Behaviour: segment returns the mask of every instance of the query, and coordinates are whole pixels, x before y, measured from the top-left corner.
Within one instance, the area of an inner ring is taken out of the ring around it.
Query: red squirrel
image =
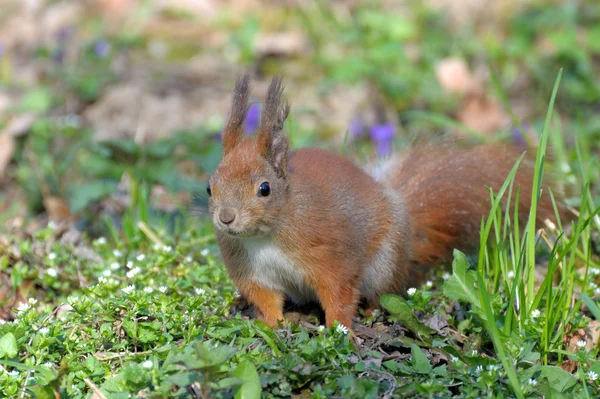
[[[483,145],[470,148],[439,146],[417,148],[404,157],[392,160],[381,177],[376,179],[341,155],[316,148],[303,148],[292,152],[282,127],[291,108],[283,97],[282,79],[273,78],[267,93],[257,137],[249,137],[244,134],[244,122],[248,108],[249,76],[243,76],[236,82],[230,115],[222,134],[223,158],[208,181],[209,210],[224,263],[239,292],[258,312],[258,318],[273,328],[283,321],[283,305],[286,296],[296,303],[319,301],[325,313],[326,325],[330,327],[337,321],[350,329],[361,298],[365,300],[369,309],[378,308],[380,295],[387,293],[403,294],[407,288],[416,285],[430,266],[450,259],[454,248],[465,248],[478,241],[481,218],[489,212],[490,198],[486,185],[497,191],[520,155],[518,151],[502,146]],[[525,218],[531,201],[532,165],[525,163],[520,166],[515,183],[520,186],[519,210]],[[538,213],[539,222],[553,214],[551,202],[543,196]]]

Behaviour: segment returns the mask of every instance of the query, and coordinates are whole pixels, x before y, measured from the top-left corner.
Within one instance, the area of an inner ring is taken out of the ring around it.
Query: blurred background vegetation
[[[93,0],[77,1],[39,0],[3,0],[0,10],[0,231],[31,232],[51,221],[73,223],[94,236],[105,233],[107,218],[126,230],[134,228],[135,220],[157,218],[175,227],[194,202],[202,208],[205,180],[220,158],[219,134],[227,115],[233,82],[238,74],[250,70],[254,80],[254,106],[247,122],[249,135],[256,127],[260,102],[272,74],[282,74],[287,80],[286,94],[293,107],[288,127],[293,146],[318,145],[338,150],[343,144],[348,155],[369,162],[387,156],[392,147],[397,151],[414,140],[445,136],[534,144],[541,131],[551,91],[559,69],[564,68],[553,127],[563,131],[566,143],[554,141],[552,149],[565,184],[582,172],[574,161],[577,147],[585,161],[596,162],[600,144],[600,1],[500,0],[311,1],[291,0],[254,1],[250,0]],[[597,183],[591,190],[598,197]],[[581,190],[575,186],[573,199]]]

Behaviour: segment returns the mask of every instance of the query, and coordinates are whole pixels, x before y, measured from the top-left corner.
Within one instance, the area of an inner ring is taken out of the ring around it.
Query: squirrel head
[[[269,87],[261,116],[260,126],[256,137],[246,137],[243,125],[248,109],[249,77],[246,75],[238,79],[235,87],[230,115],[222,135],[223,157],[210,179],[207,189],[209,196],[209,211],[213,222],[217,230],[229,235],[239,237],[257,237],[269,235],[280,222],[288,193],[288,185],[286,180],[289,143],[287,138],[283,133],[283,125],[291,107],[282,98],[283,86],[281,78],[274,78]]]

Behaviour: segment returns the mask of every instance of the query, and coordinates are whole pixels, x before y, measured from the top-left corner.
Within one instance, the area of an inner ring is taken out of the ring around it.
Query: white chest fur
[[[266,238],[262,239],[247,239],[242,242],[246,250],[250,268],[252,269],[253,280],[267,288],[285,293],[295,302],[300,303],[308,301],[315,297],[314,292],[311,287],[306,284],[304,271],[297,267],[292,261],[271,239]]]

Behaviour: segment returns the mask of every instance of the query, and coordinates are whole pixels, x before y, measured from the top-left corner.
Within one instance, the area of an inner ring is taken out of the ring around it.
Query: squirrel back
[[[491,207],[491,199],[487,186],[497,193],[522,153],[514,146],[497,144],[478,145],[470,147],[448,144],[435,145],[424,145],[413,148],[404,155],[392,160],[383,177],[385,184],[402,195],[411,221],[411,261],[425,268],[451,260],[453,249],[470,250],[478,245],[482,217],[487,217]],[[530,211],[534,170],[534,165],[531,156],[526,156],[518,167],[510,200],[512,217],[517,189],[519,193],[518,207],[520,226],[524,227]],[[536,217],[538,227],[547,219],[556,219],[549,191],[544,187],[538,206]],[[502,199],[502,210],[507,206],[508,191]],[[565,207],[558,203],[559,212],[565,216]]]

